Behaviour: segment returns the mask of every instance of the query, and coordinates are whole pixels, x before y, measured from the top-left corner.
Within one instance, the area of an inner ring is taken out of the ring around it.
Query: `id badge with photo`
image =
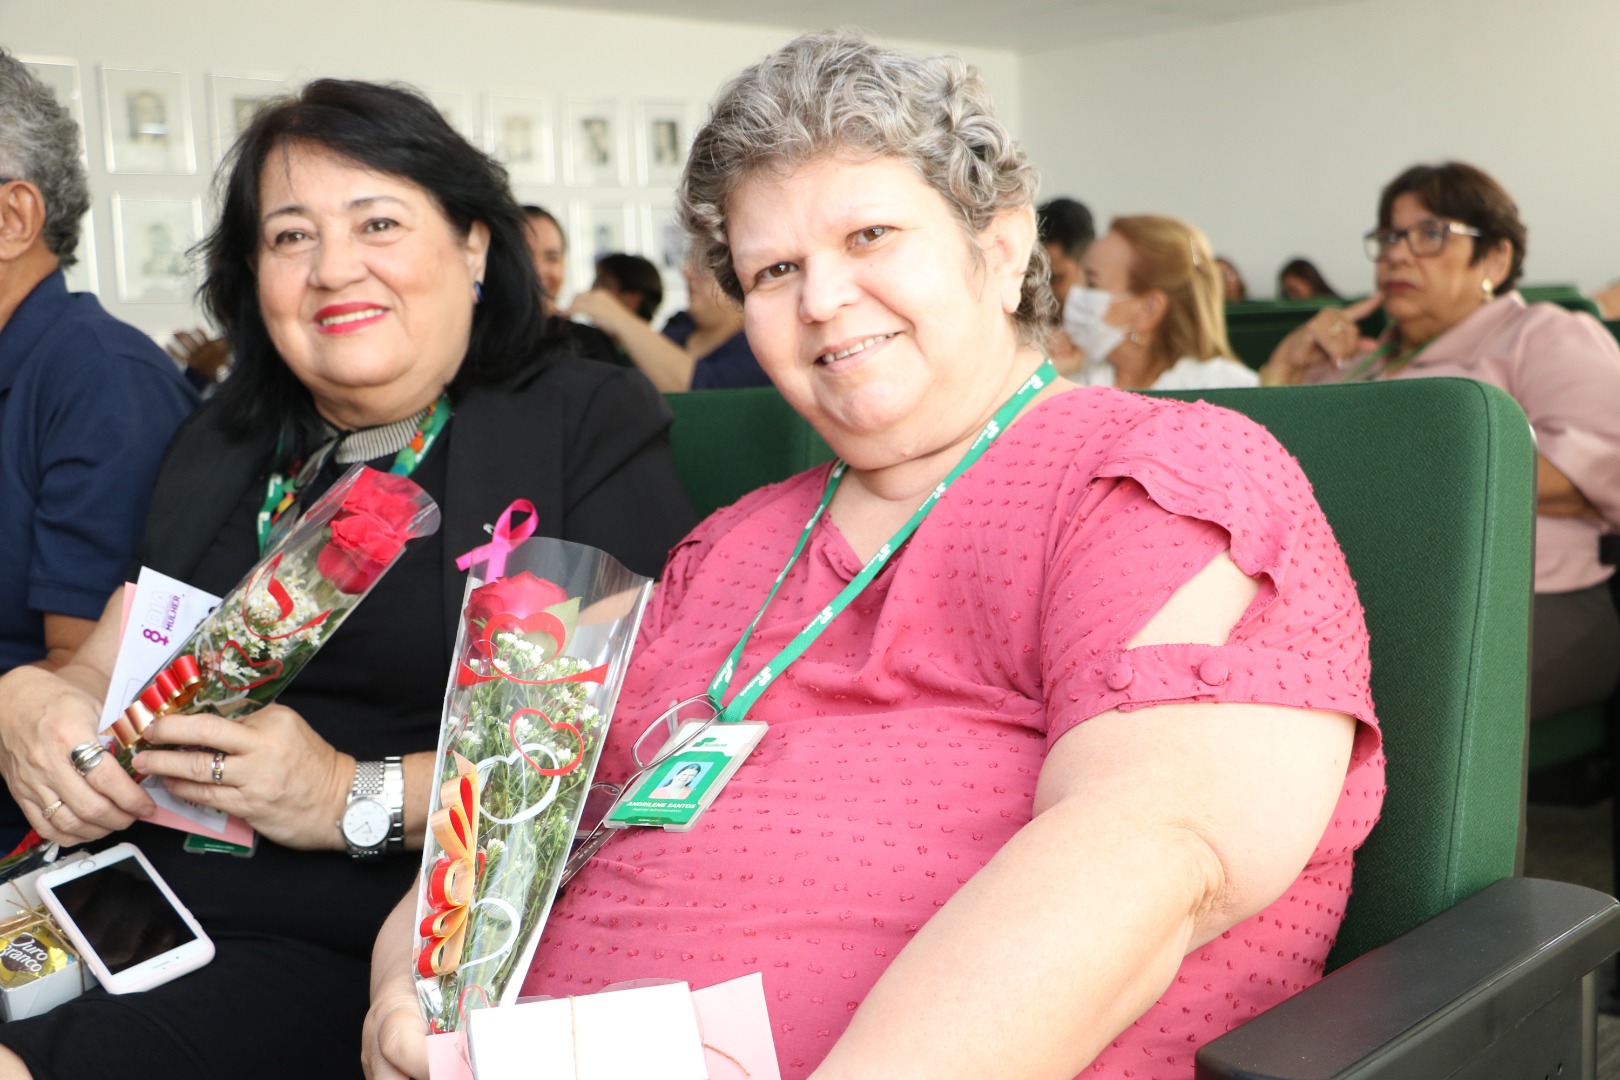
[[[602,822],[606,828],[620,829],[632,826],[658,827],[671,832],[689,831],[765,734],[768,725],[761,721],[720,722],[686,721],[665,744],[681,748],[664,758],[628,788]]]

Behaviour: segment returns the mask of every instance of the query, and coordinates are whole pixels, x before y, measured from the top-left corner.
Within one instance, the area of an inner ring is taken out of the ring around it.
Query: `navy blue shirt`
[[[743,332],[740,331],[697,360],[693,373],[690,390],[723,389],[772,385],[753,355]],[[683,348],[697,327],[689,313],[683,311],[671,316],[662,329],[662,334]]]
[[[111,593],[124,579],[142,530],[155,475],[170,437],[198,400],[173,363],[148,336],[107,314],[93,294],[69,294],[60,270],[40,281],[0,330],[0,673],[45,657],[43,614],[50,613],[98,619]]]

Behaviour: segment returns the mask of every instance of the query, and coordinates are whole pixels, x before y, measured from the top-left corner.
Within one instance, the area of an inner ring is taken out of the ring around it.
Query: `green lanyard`
[[[1343,383],[1359,382],[1367,378],[1372,368],[1381,360],[1394,354],[1393,342],[1385,342],[1368,355],[1353,371],[1346,375],[1339,381]],[[1430,342],[1426,342],[1401,355],[1385,367],[1385,371],[1398,370],[1412,360],[1425,349]]]
[[[723,696],[732,681],[747,642],[807,544],[810,534],[828,507],[848,465],[840,459],[831,467],[821,500],[800,534],[798,542],[759,610],[708,688],[708,698],[723,723],[742,720],[752,705],[791,663],[800,657],[828,626],[884,567],[960,475],[973,465],[1028,403],[1035,394],[1058,377],[1050,360],[1046,360],[984,426],[961,460],[932,491],[917,510],[865,565],[858,575],[800,631],[798,635],[743,686],[730,703],[722,707]]]
[[[261,556],[270,545],[271,535],[276,523],[296,502],[300,491],[320,468],[318,464],[315,469],[297,468],[291,477],[280,472],[272,473],[267,483],[266,496],[256,521],[258,545]],[[410,476],[450,418],[452,410],[448,397],[442,394],[422,415],[417,430],[408,443],[399,450],[389,471],[395,475]],[[318,460],[324,464],[324,454]]]

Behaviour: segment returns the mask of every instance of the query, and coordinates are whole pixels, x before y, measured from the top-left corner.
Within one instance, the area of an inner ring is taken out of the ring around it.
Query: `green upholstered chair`
[[[833,456],[830,448],[772,387],[665,394],[675,418],[672,437],[676,468],[689,495],[701,516],[708,514],[760,486],[791,476]]]
[[[1252,368],[1257,369],[1267,361],[1276,347],[1287,334],[1308,320],[1324,307],[1339,306],[1347,301],[1314,298],[1307,300],[1252,301],[1227,304],[1225,310],[1228,338],[1236,357]],[[1359,324],[1365,336],[1376,336],[1387,323],[1381,310]]]
[[[1250,301],[1225,305],[1228,337],[1236,357],[1256,370],[1266,362],[1283,337],[1326,306],[1337,306],[1344,302],[1315,298],[1307,300]],[[1596,317],[1599,313],[1596,304],[1572,285],[1548,285],[1544,286],[1521,286],[1519,291],[1527,302],[1552,302],[1573,311],[1583,311]],[[1359,323],[1363,336],[1376,337],[1387,325],[1387,318],[1381,310]],[[1612,329],[1620,339],[1620,326],[1611,325]]]
[[[1571,311],[1585,312],[1596,318],[1600,318],[1600,310],[1593,300],[1581,293],[1577,286],[1570,284],[1559,285],[1519,285],[1518,290],[1527,303],[1546,302],[1554,303]]]
[[[1471,380],[1431,379],[1360,385],[1218,391],[1169,395],[1204,399],[1243,412],[1270,429],[1300,460],[1346,553],[1365,608],[1372,642],[1373,688],[1390,761],[1384,814],[1358,859],[1355,886],[1326,980],[1201,1050],[1199,1078],[1507,1076],[1549,1073],[1566,1060],[1572,1076],[1593,1044],[1594,968],[1620,946],[1620,907],[1611,897],[1575,886],[1514,878],[1523,779],[1534,478],[1533,448],[1523,411],[1501,391]],[[740,494],[733,470],[754,482],[778,478],[829,456],[801,419],[767,391],[671,395],[677,467],[695,500],[705,508]],[[1465,1071],[1482,1052],[1494,1063],[1519,1054],[1520,1071]]]

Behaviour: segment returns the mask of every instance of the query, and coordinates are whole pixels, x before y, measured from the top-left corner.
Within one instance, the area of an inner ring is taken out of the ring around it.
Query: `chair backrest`
[[[1331,962],[1334,966],[1388,941],[1499,878],[1513,875],[1517,847],[1525,729],[1533,528],[1534,455],[1528,423],[1515,401],[1494,388],[1471,380],[1431,379],[1357,385],[1192,392],[1166,395],[1208,401],[1242,412],[1268,428],[1300,460],[1344,550],[1365,608],[1371,637],[1373,689],[1390,764],[1382,819],[1359,856],[1353,897]],[[769,390],[674,394],[676,465],[700,509],[708,510],[758,484],[788,475],[831,455],[800,418]]]
[[[1325,307],[1337,307],[1346,301],[1322,298],[1306,300],[1247,301],[1227,304],[1224,309],[1229,342],[1237,358],[1256,370],[1264,364],[1284,337]],[[1361,321],[1360,329],[1364,336],[1374,337],[1383,330],[1386,321],[1381,310]]]
[[[699,514],[706,515],[754,489],[795,474],[834,456],[830,448],[772,387],[665,394],[674,416],[672,438],[676,469]]]
[[[1386,942],[1515,869],[1523,774],[1534,515],[1534,449],[1527,420],[1516,402],[1495,387],[1464,379],[1423,379],[1368,384],[1175,394],[1239,410],[1269,429],[1300,461],[1347,557],[1364,607],[1371,637],[1373,690],[1389,760],[1383,817],[1358,856],[1354,892],[1330,967]]]

